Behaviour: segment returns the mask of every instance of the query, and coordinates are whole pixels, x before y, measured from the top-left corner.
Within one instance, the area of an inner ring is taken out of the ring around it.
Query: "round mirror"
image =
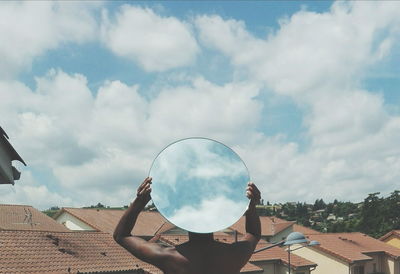
[[[245,193],[249,176],[247,168],[243,161],[233,150],[219,142],[205,138],[188,138],[173,143],[161,151],[153,162],[149,174],[153,179],[151,196],[154,203],[161,214],[173,224],[188,231],[199,233],[210,233],[224,229],[237,222],[247,209],[249,201]]]

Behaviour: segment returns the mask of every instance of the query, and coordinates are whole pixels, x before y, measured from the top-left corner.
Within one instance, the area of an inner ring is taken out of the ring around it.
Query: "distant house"
[[[400,274],[400,249],[396,248],[378,240],[356,231],[355,233],[324,233],[307,235],[308,239],[320,242],[320,246],[304,247],[293,252],[304,258],[313,261],[319,265],[313,272],[313,274],[369,274],[373,273],[396,274]]]
[[[288,266],[288,254],[283,248],[277,247],[276,247],[253,254],[248,263],[242,268],[240,273],[245,273],[250,274],[254,273],[275,274],[286,273]],[[318,265],[315,263],[293,254],[291,258],[291,265],[292,273],[310,274],[313,269]],[[174,246],[188,241],[188,235],[158,235],[150,241],[165,245]],[[231,235],[220,232],[214,234],[214,239],[217,241],[227,243],[232,243],[235,241],[235,237]],[[265,241],[261,239],[259,244],[258,244],[256,249],[258,249],[270,245]]]
[[[59,223],[65,225],[68,229],[78,231],[83,230],[107,232],[112,235],[117,224],[124,213],[124,210],[114,209],[103,209],[69,208],[62,208],[53,218]],[[133,234],[148,240],[153,237],[158,233],[165,233],[168,231],[171,233],[183,233],[183,231],[177,228],[166,220],[160,213],[156,212],[144,211],[139,216],[132,232]]]
[[[262,228],[261,235],[262,239],[268,242],[277,242],[282,240],[286,238],[293,230],[293,225],[296,223],[292,221],[287,221],[276,217],[260,216],[261,228]],[[242,234],[244,234],[246,230],[245,227],[245,215],[239,219],[239,221],[232,225],[229,229],[235,230]]]
[[[337,219],[335,215],[332,213],[330,213],[326,219],[329,221],[335,221]]]
[[[26,165],[22,158],[19,155],[13,147],[8,141],[8,137],[5,131],[0,127],[0,184],[10,184],[14,185],[14,180],[19,180],[20,176],[20,172],[12,165],[12,160],[17,160],[21,162]]]
[[[383,236],[378,240],[380,240],[386,243],[395,247],[400,248],[400,230],[392,230]]]

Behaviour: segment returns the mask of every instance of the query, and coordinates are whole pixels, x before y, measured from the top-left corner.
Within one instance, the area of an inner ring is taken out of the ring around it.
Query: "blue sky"
[[[242,157],[249,169],[251,178],[260,188],[264,199],[272,202],[301,201],[313,202],[317,198],[360,201],[369,193],[379,191],[386,195],[399,188],[400,152],[398,141],[400,137],[400,65],[400,4],[394,1],[381,2],[279,1],[232,1],[84,2],[0,2],[1,33],[0,54],[0,124],[8,134],[11,142],[29,166],[20,166],[22,177],[15,187],[3,186],[0,190],[0,202],[29,204],[42,209],[52,206],[80,206],[101,203],[113,206],[128,204],[133,197],[137,186],[147,174],[153,159],[162,148],[173,141],[192,136],[202,136],[215,139],[231,147]]]

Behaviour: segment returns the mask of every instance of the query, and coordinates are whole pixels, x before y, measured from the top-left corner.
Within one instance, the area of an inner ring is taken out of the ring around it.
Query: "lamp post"
[[[291,261],[290,263],[291,256],[291,252],[307,246],[312,246],[319,245],[320,243],[316,241],[311,241],[309,242],[302,233],[298,232],[292,232],[287,236],[286,240],[283,244],[284,246],[288,246],[288,250],[287,248],[288,254],[288,274],[292,273],[291,272]],[[291,245],[296,244],[303,244],[305,243],[309,243],[306,245],[304,245],[297,248],[291,250]]]
[[[321,244],[317,241],[313,241],[315,240],[309,242],[302,233],[298,232],[292,232],[285,238],[287,239],[273,244],[269,246],[264,247],[254,251],[253,253],[257,253],[277,246],[288,246],[288,274],[292,273],[291,272],[291,262],[290,264],[291,256],[291,252],[307,246],[313,246]],[[290,249],[291,245],[296,244],[303,244],[305,243],[309,243],[306,245],[304,245],[294,249]]]

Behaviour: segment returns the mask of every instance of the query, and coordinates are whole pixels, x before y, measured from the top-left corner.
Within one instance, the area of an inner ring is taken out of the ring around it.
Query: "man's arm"
[[[250,200],[249,207],[245,214],[246,218],[246,234],[244,238],[251,243],[254,250],[261,237],[261,228],[260,219],[256,211],[256,205],[259,204],[261,197],[260,191],[258,189],[254,184],[255,183],[250,182],[246,192],[247,196]]]
[[[137,196],[136,198],[125,212],[115,229],[113,236],[116,242],[126,249],[132,254],[142,260],[150,263],[162,269],[164,265],[167,253],[163,247],[155,243],[150,243],[141,238],[137,237],[131,235],[131,232],[136,222],[138,216],[150,200],[151,184],[151,178],[147,177],[137,190]]]
[[[257,244],[261,237],[261,226],[259,217],[256,211],[256,206],[259,202],[261,198],[260,192],[256,186],[251,182],[249,182],[246,193],[247,197],[250,199],[250,203],[248,209],[245,214],[246,218],[246,233],[242,240],[238,242],[233,244],[234,248],[234,254],[232,260],[234,262],[238,265],[239,269],[243,267],[249,260],[252,255],[255,248]]]

